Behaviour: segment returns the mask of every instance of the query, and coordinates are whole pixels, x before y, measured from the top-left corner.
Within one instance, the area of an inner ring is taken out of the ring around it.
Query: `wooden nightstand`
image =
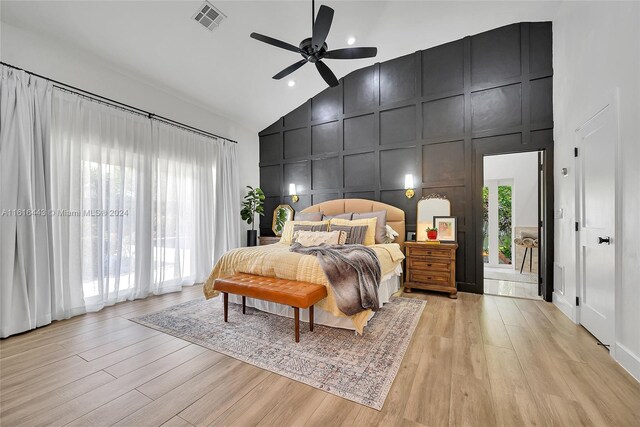
[[[277,243],[280,241],[280,237],[274,236],[259,236],[259,245],[262,246]]]
[[[405,292],[411,292],[412,288],[437,291],[449,293],[450,298],[457,298],[457,289],[455,279],[455,266],[456,252],[458,245],[454,243],[431,244],[422,242],[405,242],[406,254]]]

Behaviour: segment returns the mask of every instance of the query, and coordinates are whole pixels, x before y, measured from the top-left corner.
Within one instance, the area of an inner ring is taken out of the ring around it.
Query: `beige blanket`
[[[304,255],[289,251],[290,247],[288,244],[278,243],[270,245],[235,249],[228,252],[218,261],[203,288],[204,294],[207,299],[217,296],[218,292],[213,289],[214,279],[238,273],[245,273],[307,282],[325,285],[327,289],[328,296],[316,305],[338,317],[350,317],[356,330],[362,334],[364,326],[371,313],[370,309],[352,316],[347,316],[338,309],[331,287],[316,257],[311,255]],[[380,262],[382,277],[393,272],[405,257],[397,244],[381,244],[370,246],[375,252]]]

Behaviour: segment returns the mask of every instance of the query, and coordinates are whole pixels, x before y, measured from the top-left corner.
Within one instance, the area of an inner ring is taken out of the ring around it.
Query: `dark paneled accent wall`
[[[271,234],[271,213],[279,203],[289,203],[297,210],[324,201],[339,198],[365,198],[377,200],[402,208],[406,212],[407,230],[415,230],[416,204],[423,194],[438,193],[446,195],[452,201],[452,214],[458,217],[457,280],[461,291],[481,292],[482,258],[477,237],[481,226],[478,206],[474,209],[482,184],[482,155],[538,150],[545,150],[545,158],[552,159],[552,41],[551,22],[513,24],[354,71],[342,79],[338,87],[325,90],[260,132],[260,180],[266,195],[266,214],[261,220],[260,228],[263,235]],[[412,173],[416,180],[416,197],[410,200],[404,196],[404,175]],[[300,201],[293,205],[288,194],[288,183],[296,183]]]

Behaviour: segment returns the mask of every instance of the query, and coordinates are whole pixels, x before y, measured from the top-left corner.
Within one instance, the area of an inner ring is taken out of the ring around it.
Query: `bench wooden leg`
[[[297,344],[299,341],[299,309],[298,307],[294,307],[294,312],[295,332],[295,340]]]
[[[242,296],[242,313],[245,314],[246,314],[246,297],[244,296]]]
[[[314,305],[311,305],[309,308],[309,327],[311,332],[313,332],[314,328]]]
[[[224,322],[227,322],[228,320],[228,293],[223,293],[224,307]]]

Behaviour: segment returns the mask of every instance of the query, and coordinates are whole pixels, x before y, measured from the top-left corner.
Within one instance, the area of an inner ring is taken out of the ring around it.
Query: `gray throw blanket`
[[[361,245],[333,245],[306,247],[298,243],[293,243],[289,251],[307,255],[316,255],[320,265],[324,272],[333,290],[338,308],[346,315],[353,315],[368,309],[377,311],[379,307],[378,293],[381,277],[381,267],[375,252],[371,249]]]

